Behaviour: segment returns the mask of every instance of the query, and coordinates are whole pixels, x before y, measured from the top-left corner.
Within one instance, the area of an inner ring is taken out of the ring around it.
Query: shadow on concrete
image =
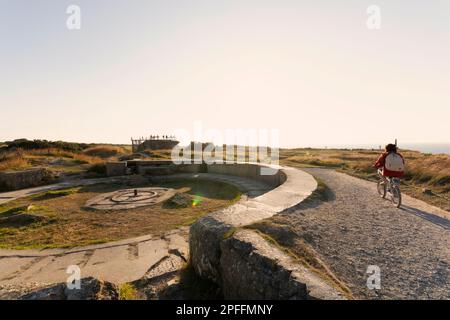
[[[141,299],[150,300],[223,300],[223,293],[219,286],[212,282],[198,277],[189,263],[188,265],[179,270],[170,271],[154,277],[147,279],[144,277],[135,281],[131,282],[132,286],[137,290]]]
[[[446,219],[426,212],[415,208],[403,205],[400,209],[409,213],[413,214],[434,224],[442,227],[447,230],[450,230],[450,221]]]
[[[293,213],[300,210],[317,208],[321,205],[326,202],[334,201],[336,198],[335,194],[329,187],[322,183],[319,183],[318,187],[310,196],[300,203],[279,213],[282,214],[288,214]]]

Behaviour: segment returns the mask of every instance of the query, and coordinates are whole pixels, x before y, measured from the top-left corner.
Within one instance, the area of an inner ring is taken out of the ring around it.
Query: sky
[[[450,143],[450,1],[391,0],[387,1],[283,0],[191,0],[69,0],[0,0],[0,141],[23,138],[105,143],[130,143],[130,138],[155,134],[172,134],[183,130],[194,136],[195,127],[216,132],[216,140],[228,130],[257,130],[275,132],[282,147],[384,144],[396,138],[403,142]],[[70,31],[65,23],[70,16],[66,12],[68,5],[78,5],[81,11],[81,29]],[[377,5],[381,12],[380,29],[369,29],[367,7]]]

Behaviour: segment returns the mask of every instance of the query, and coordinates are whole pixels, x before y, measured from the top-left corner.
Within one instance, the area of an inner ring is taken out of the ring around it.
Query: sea
[[[419,151],[423,153],[440,154],[450,154],[450,143],[434,144],[425,144],[421,143],[423,144],[409,144],[399,145],[400,148],[404,149],[415,150]]]
[[[423,153],[440,154],[450,154],[450,143],[403,143],[405,144],[399,143],[398,145],[399,149],[419,151]],[[350,149],[379,149],[380,145],[361,144],[359,145],[354,144],[354,145],[348,144],[350,145],[337,145],[321,146],[317,146],[317,148],[329,148]],[[384,145],[381,146],[384,147]]]

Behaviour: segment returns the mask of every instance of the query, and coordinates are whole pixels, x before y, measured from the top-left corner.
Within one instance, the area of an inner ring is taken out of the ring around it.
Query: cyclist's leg
[[[380,177],[381,180],[385,183],[387,182],[385,176],[384,177],[382,169],[378,169],[377,172]]]
[[[386,185],[386,189],[389,193],[390,192],[391,184],[391,182],[390,177],[385,176],[383,177]]]

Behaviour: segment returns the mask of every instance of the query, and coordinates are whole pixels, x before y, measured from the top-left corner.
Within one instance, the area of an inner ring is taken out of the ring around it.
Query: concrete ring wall
[[[251,224],[270,217],[301,202],[311,194],[317,187],[317,183],[313,177],[305,172],[289,168],[276,168],[275,174],[266,176],[261,174],[261,169],[269,167],[259,164],[216,164],[208,166],[208,172],[215,173],[241,176],[266,182],[273,189],[259,197],[248,199],[243,203],[239,203],[199,219],[190,229],[189,243],[190,249],[190,262],[197,274],[218,284],[225,290],[229,285],[224,278],[224,270],[228,272],[231,268],[237,271],[238,267],[234,266],[222,267],[222,262],[224,245],[235,228]],[[242,293],[233,293],[229,298],[246,298],[247,296]],[[242,255],[249,255],[243,251]]]
[[[252,163],[194,164],[175,165],[169,161],[138,161],[132,164],[137,167],[137,172],[150,174],[195,173],[208,173],[238,176],[261,181],[270,187],[269,191],[257,197],[248,197],[231,206],[203,217],[196,221],[190,228],[189,241],[190,263],[198,275],[214,282],[220,286],[226,299],[346,299],[345,295],[340,289],[335,287],[307,268],[298,264],[284,252],[270,244],[257,233],[248,229],[239,228],[273,216],[302,202],[317,188],[317,182],[311,175],[303,171],[291,168]],[[273,174],[265,175],[268,170]]]

